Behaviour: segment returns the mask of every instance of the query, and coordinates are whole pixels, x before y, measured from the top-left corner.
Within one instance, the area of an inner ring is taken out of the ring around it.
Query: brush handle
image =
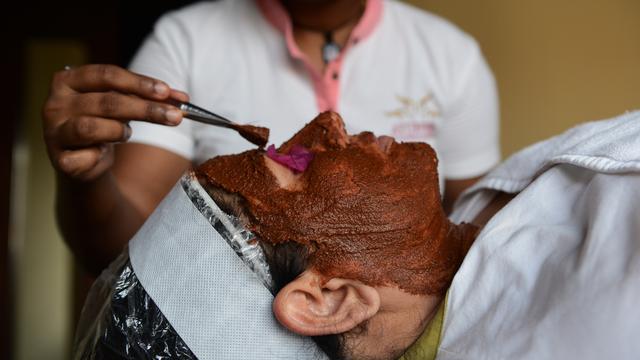
[[[230,120],[224,117],[219,115],[200,107],[190,103],[186,102],[175,102],[175,101],[171,103],[182,111],[184,117],[200,122],[212,125],[230,128],[234,128],[236,124]]]

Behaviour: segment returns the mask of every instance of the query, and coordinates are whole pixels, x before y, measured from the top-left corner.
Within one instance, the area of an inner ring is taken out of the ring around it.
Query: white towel
[[[603,120],[584,123],[569,130],[562,134],[528,147],[510,157],[464,194],[460,200],[481,188],[492,188],[511,193],[520,191],[541,173],[553,165],[566,163],[604,173],[620,173],[640,170],[640,111],[630,112],[610,120]]]
[[[611,120],[583,124],[551,139],[534,145],[516,154],[468,191],[456,205],[452,218],[456,221],[470,221],[496,191],[519,192],[517,196],[491,219],[480,233],[453,280],[449,295],[438,359],[639,359],[640,313],[637,306],[640,295],[640,112],[633,112]]]

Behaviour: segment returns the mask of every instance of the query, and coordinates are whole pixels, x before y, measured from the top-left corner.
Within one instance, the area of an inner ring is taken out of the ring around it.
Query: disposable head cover
[[[122,355],[147,358],[218,359],[320,359],[325,357],[310,339],[296,335],[283,328],[275,319],[271,308],[273,297],[270,291],[271,279],[260,247],[253,242],[251,233],[243,229],[235,218],[223,213],[190,172],[175,186],[129,243],[128,254],[124,254],[98,279],[85,305],[76,337],[76,358],[104,358],[104,351],[95,351],[112,338],[122,343]],[[112,349],[116,347],[109,344],[101,347]]]

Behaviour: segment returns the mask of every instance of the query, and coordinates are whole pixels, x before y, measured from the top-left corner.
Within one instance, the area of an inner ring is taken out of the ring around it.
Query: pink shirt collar
[[[299,48],[294,40],[291,19],[279,0],[256,0],[259,8],[265,18],[277,29],[284,34],[286,45],[290,56],[302,62],[310,75],[315,94],[317,106],[319,112],[330,110],[338,111],[338,106],[340,94],[340,84],[339,79],[345,54],[354,46],[372,33],[380,21],[382,12],[383,0],[367,0],[364,13],[352,31],[347,43],[338,57],[327,65],[323,74],[312,67],[306,56]]]
[[[302,56],[300,51],[293,40],[292,25],[289,15],[284,8],[279,0],[256,0],[257,3],[263,15],[275,28],[284,33],[291,55],[297,58]],[[355,43],[364,39],[372,33],[381,18],[382,8],[382,0],[367,0],[367,2],[364,13],[358,23],[352,31],[350,36],[350,40]]]

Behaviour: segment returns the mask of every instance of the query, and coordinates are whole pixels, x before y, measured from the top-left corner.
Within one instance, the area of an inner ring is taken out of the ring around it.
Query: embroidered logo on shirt
[[[391,132],[396,139],[403,140],[425,140],[434,136],[436,128],[436,123],[440,117],[440,110],[436,101],[431,93],[427,93],[426,95],[416,100],[409,97],[396,95],[396,98],[401,105],[399,108],[385,113],[386,116],[399,119],[392,125]]]

